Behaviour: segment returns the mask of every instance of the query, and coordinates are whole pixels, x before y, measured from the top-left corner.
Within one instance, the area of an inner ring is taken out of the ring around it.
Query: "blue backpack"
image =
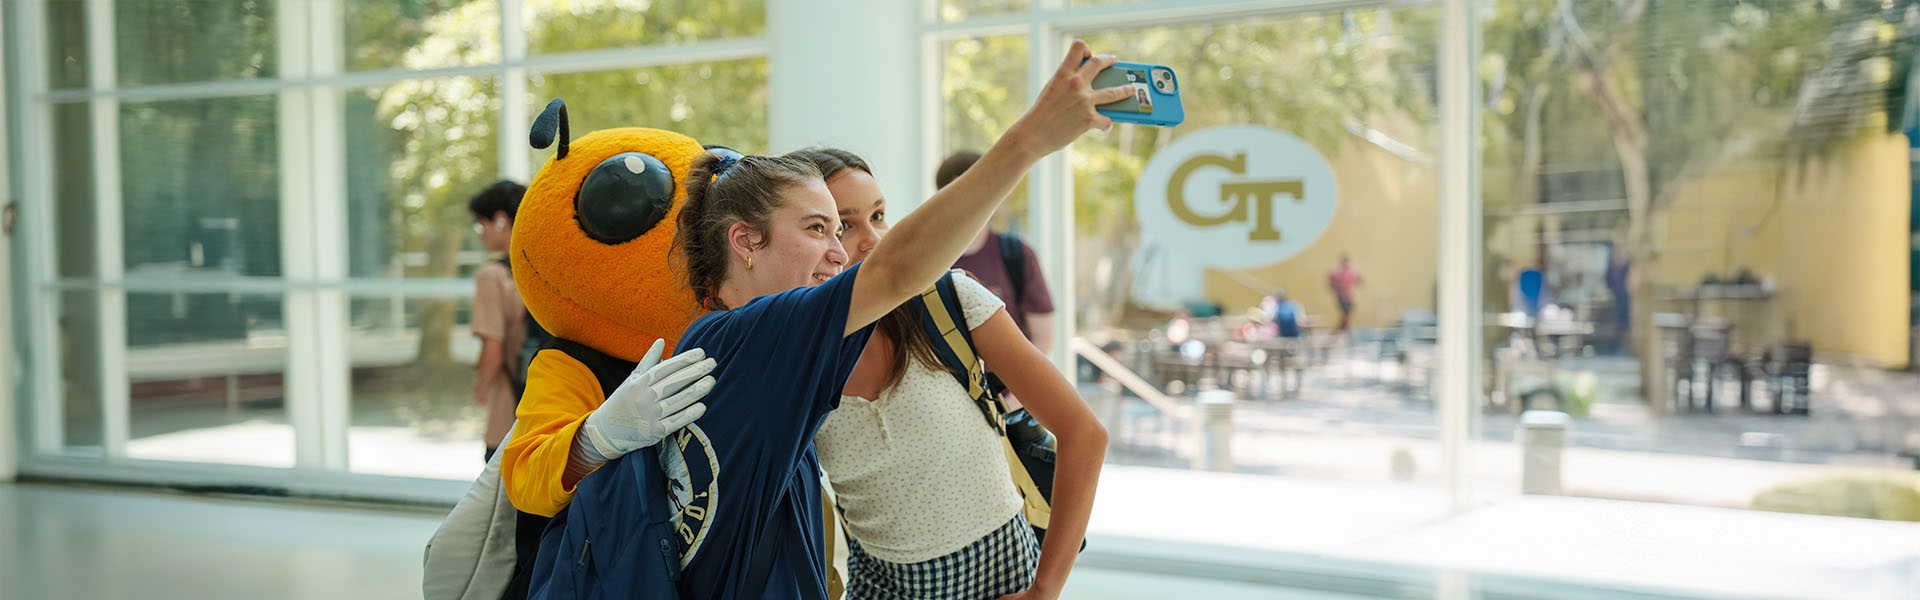
[[[570,504],[553,517],[541,535],[527,595],[528,599],[633,598],[676,600],[681,597],[681,545],[675,532],[679,517],[669,495],[669,482],[656,447],[636,451],[609,462],[580,480]],[[797,526],[789,519],[781,519],[781,535],[763,535],[754,549],[748,571],[745,598],[760,598],[771,570],[777,542],[786,540],[788,552],[805,552]],[[556,346],[587,366],[610,394],[636,366],[580,345],[561,340]]]

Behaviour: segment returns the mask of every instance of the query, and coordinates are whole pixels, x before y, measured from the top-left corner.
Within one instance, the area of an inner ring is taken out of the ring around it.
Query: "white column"
[[[918,134],[921,130],[919,71],[919,3],[902,1],[876,2],[852,0],[767,0],[769,92],[769,153],[780,153],[812,145],[836,146],[859,154],[873,166],[895,220],[925,199],[919,181],[932,176],[922,171]]]
[[[1065,373],[1074,374],[1070,339],[1077,334],[1077,282],[1075,278],[1075,245],[1074,198],[1071,153],[1070,147],[1043,158],[1029,174],[1029,203],[1034,235],[1031,240],[1054,303],[1054,337],[1049,358]],[[1029,98],[1035,98],[1050,80],[1070,41],[1059,31],[1036,17],[1029,25]]]
[[[343,280],[345,273],[346,223],[342,90],[331,87],[289,88],[278,93],[277,133],[282,275],[290,283]],[[344,470],[347,466],[346,425],[350,417],[350,383],[346,355],[347,299],[344,291],[295,285],[285,294],[284,317],[289,338],[284,383],[288,419],[294,430],[295,466],[301,469]],[[327,76],[339,72],[342,8],[338,0],[279,0],[276,40],[281,77],[291,79]]]
[[[945,132],[943,110],[945,100],[943,92],[944,70],[944,41],[924,34],[918,42],[919,82],[918,99],[919,151],[916,174],[922,174],[916,180],[911,198],[915,204],[931,196],[935,189],[932,175],[943,158]],[[917,3],[921,10],[915,21],[924,25],[937,21],[940,0],[923,0]]]
[[[90,117],[94,183],[95,272],[98,281],[117,282],[124,279],[124,265],[118,101],[111,98],[98,98],[90,102]],[[110,461],[124,456],[130,418],[126,336],[126,293],[117,287],[101,287],[97,304],[99,381],[104,450]],[[111,89],[116,86],[117,73],[115,60],[116,44],[114,4],[111,0],[87,0],[86,8],[89,84],[96,90]]]
[[[1439,412],[1445,483],[1455,511],[1469,510],[1475,501],[1471,488],[1471,446],[1476,442],[1474,411],[1481,396],[1481,219],[1479,189],[1479,89],[1477,83],[1478,36],[1475,0],[1446,0],[1443,9],[1439,68],[1441,149],[1438,155],[1441,189],[1439,273]]]
[[[0,319],[0,483],[12,481],[17,473],[17,450],[19,444],[15,419],[15,402],[13,338],[11,325],[13,320],[12,304],[11,265],[12,231],[0,232],[0,291]],[[16,198],[11,186],[9,154],[7,144],[0,144],[0,211]],[[8,37],[6,33],[7,22],[4,11],[0,11],[0,65],[4,65],[8,52],[5,44]],[[0,140],[9,140],[6,115],[9,104],[4,94],[0,94]]]
[[[19,224],[16,230],[23,252],[23,286],[19,288],[28,342],[20,348],[59,348],[58,326],[59,296],[49,285],[56,276],[52,210],[54,169],[51,153],[42,151],[19,153],[21,186]],[[6,90],[19,116],[19,148],[51,149],[53,112],[47,103],[34,100],[34,95],[47,90],[46,21],[44,0],[15,3],[16,20],[11,53],[17,60],[16,89]],[[27,352],[22,355],[27,370],[26,400],[31,406],[29,455],[58,453],[64,446],[64,389],[58,352]]]
[[[506,68],[501,70],[497,87],[501,104],[498,114],[500,125],[496,128],[499,148],[499,174],[501,178],[528,184],[532,178],[531,149],[527,135],[531,123],[530,108],[528,104],[528,71],[523,68]],[[502,62],[509,64],[515,63],[527,55],[526,27],[522,17],[522,0],[500,0]]]
[[[307,122],[311,141],[310,194],[314,279],[327,282],[345,281],[349,274],[348,194],[347,189],[344,107],[345,88],[318,87],[307,90],[311,101]],[[334,470],[347,470],[352,397],[350,358],[348,354],[350,307],[348,294],[341,288],[324,288],[313,291],[317,382],[320,405],[323,468]],[[344,11],[341,0],[310,0],[309,73],[314,77],[328,77],[340,73],[344,64]]]

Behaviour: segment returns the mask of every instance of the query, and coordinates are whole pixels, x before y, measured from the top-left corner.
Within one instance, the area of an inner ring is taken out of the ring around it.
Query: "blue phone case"
[[[1177,75],[1168,67],[1143,63],[1119,62],[1096,75],[1091,85],[1096,89],[1133,84],[1140,95],[1135,98],[1099,106],[1098,112],[1118,122],[1167,127],[1177,126],[1185,120]],[[1153,81],[1155,72],[1165,72],[1164,82]],[[1161,87],[1154,83],[1164,83]],[[1146,112],[1142,112],[1143,104]]]

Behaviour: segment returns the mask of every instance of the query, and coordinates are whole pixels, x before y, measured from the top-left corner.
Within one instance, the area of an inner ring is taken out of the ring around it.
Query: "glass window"
[[[92,132],[89,104],[81,103],[55,104],[52,109],[54,138],[53,161],[55,170],[54,189],[55,235],[57,247],[56,268],[60,278],[91,278],[97,275],[98,240],[96,234]]]
[[[635,126],[663,128],[684,133],[706,144],[720,144],[748,153],[765,152],[768,97],[765,58],[581,73],[535,74],[529,84],[528,105],[538,107],[553,97],[566,99],[573,135],[609,128]],[[551,149],[533,151],[533,168],[535,173],[553,153]]]
[[[1432,63],[1430,46],[1414,46],[1389,26],[1392,16],[1432,13],[1431,7],[1362,13],[1352,20],[1339,13],[1104,32],[1081,36],[1097,51],[1175,65],[1186,120],[1178,129],[1119,124],[1111,132],[1083,137],[1073,148],[1078,298],[1077,336],[1107,351],[1098,363],[1082,360],[1081,392],[1110,425],[1115,441],[1111,463],[1198,469],[1205,461],[1186,407],[1215,391],[1232,395],[1232,471],[1394,486],[1441,486],[1434,381],[1437,364],[1434,310],[1437,194],[1435,165],[1427,152],[1437,135],[1429,82],[1414,65]],[[1150,384],[1125,388],[1125,371]]]
[[[206,293],[131,293],[126,295],[129,397],[129,436],[126,453],[131,458],[237,464],[289,468],[294,465],[294,433],[286,418],[284,377],[288,344],[280,297]]]
[[[943,50],[942,93],[945,100],[943,113],[945,137],[943,157],[958,152],[984,152],[1020,117],[1031,103],[1030,86],[1028,82],[1029,45],[1025,35],[1008,35],[955,40],[946,43]],[[996,230],[1026,231],[1029,188],[1023,184],[1015,187],[991,223]],[[922,176],[932,179],[935,174],[929,173]]]
[[[765,8],[762,0],[523,0],[522,5],[529,54],[547,54],[758,36],[765,31]]]
[[[335,251],[348,252],[350,276],[358,278],[457,277],[483,260],[466,203],[473,194],[498,179],[498,97],[493,78],[451,77],[409,80],[384,87],[345,91],[346,163],[348,186],[348,246]]]
[[[280,270],[276,100],[272,95],[122,104],[120,111],[122,196],[124,209],[126,273],[127,277],[220,278],[235,276],[277,276]]]
[[[941,19],[947,21],[959,21],[974,17],[1026,12],[1030,4],[1029,0],[941,0]]]
[[[499,0],[494,0],[348,0],[345,7],[344,47],[348,49],[345,67],[348,71],[393,68],[422,69],[493,63],[501,60]]]
[[[124,0],[114,3],[118,83],[123,87],[237,79],[269,78],[276,76],[275,0]]]
[[[48,83],[52,89],[81,88],[88,87],[88,62],[85,0],[53,0],[46,3],[46,15],[48,31]]]
[[[92,291],[68,291],[59,294],[58,319],[61,407],[63,446],[70,448],[90,448],[96,452],[102,450],[104,433],[101,407],[101,388],[103,377],[99,348],[100,334],[98,312],[99,293]]]
[[[351,301],[349,344],[353,385],[349,443],[350,471],[362,473],[471,480],[484,464],[486,407],[476,402],[473,387],[480,344],[471,329],[471,300],[394,297],[358,297]]]
[[[1906,485],[1920,444],[1911,407],[1920,399],[1920,377],[1907,370],[1913,345],[1911,181],[1910,137],[1899,134],[1898,72],[1911,51],[1894,40],[1906,13],[1869,3],[1651,3],[1643,14],[1622,14],[1612,2],[1579,2],[1568,16],[1615,58],[1591,63],[1588,47],[1539,33],[1564,24],[1551,2],[1497,3],[1484,24],[1485,106],[1485,302],[1492,391],[1482,425],[1485,454],[1511,456],[1532,433],[1515,414],[1526,408],[1566,413],[1564,471],[1555,479],[1530,478],[1515,459],[1488,470],[1486,488],[1882,518],[1901,510],[1871,490]]]

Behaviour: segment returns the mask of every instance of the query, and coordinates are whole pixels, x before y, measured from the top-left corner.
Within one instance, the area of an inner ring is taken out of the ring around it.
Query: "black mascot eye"
[[[671,206],[675,188],[673,174],[659,159],[644,153],[630,152],[611,156],[595,166],[582,183],[576,197],[576,214],[581,227],[590,238],[606,244],[620,244],[634,239],[646,233],[664,218]]]

